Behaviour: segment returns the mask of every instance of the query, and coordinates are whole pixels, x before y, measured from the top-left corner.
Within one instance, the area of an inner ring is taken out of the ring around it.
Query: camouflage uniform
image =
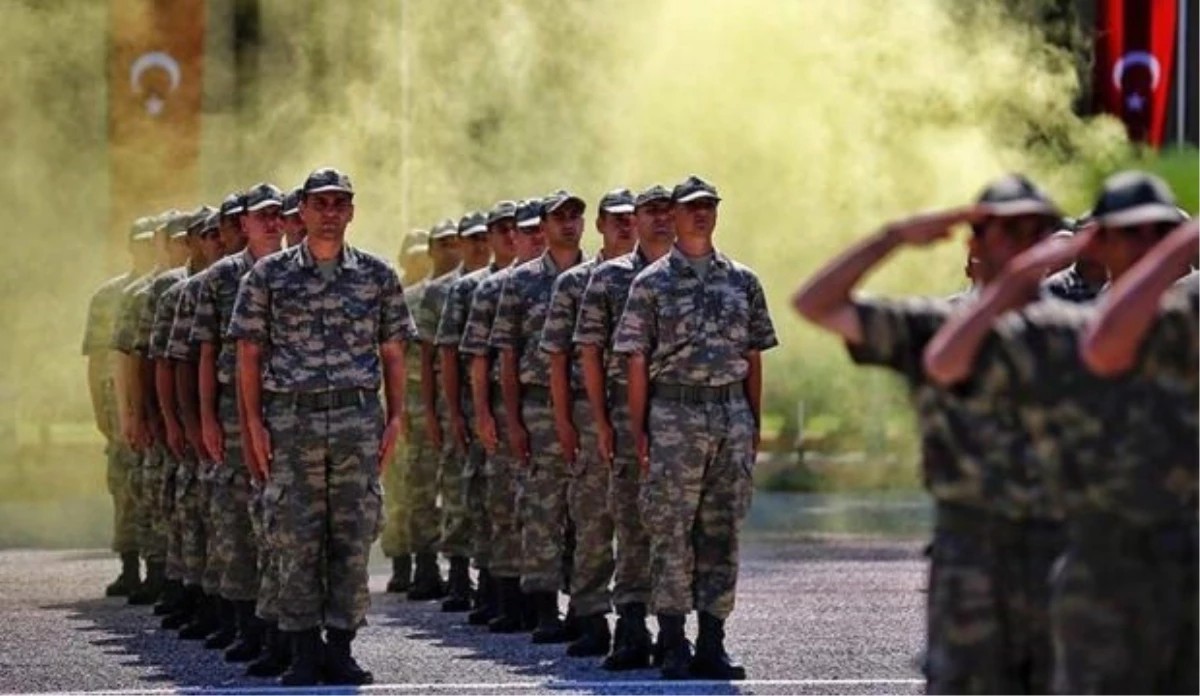
[[[694,608],[724,621],[733,610],[738,568],[738,544],[741,522],[750,505],[753,483],[755,419],[742,389],[749,370],[745,353],[770,349],[778,344],[759,281],[752,271],[715,251],[706,278],[700,278],[675,246],[670,252],[641,271],[633,282],[625,309],[616,330],[613,351],[619,354],[643,354],[646,358],[651,389],[646,430],[650,438],[649,472],[641,490],[642,515],[651,536],[651,609],[659,615],[685,615]]]
[[[438,513],[436,495],[437,472],[428,466],[430,485],[425,488],[424,509],[420,515],[416,514],[414,493],[411,487],[414,467],[419,474],[422,470],[419,462],[436,463],[424,430],[424,405],[421,398],[421,364],[419,343],[412,342],[406,346],[406,374],[405,397],[408,440],[399,446],[385,473],[384,479],[387,523],[382,531],[381,546],[386,556],[396,558],[413,552],[436,553]],[[424,279],[404,288],[405,303],[410,307],[418,307],[428,279]],[[429,530],[426,544],[418,550],[414,542],[413,525]]]
[[[924,483],[937,504],[927,603],[928,640],[926,674],[929,693],[1044,693],[1049,691],[1052,670],[1047,577],[1064,544],[1060,508],[1054,501],[1045,472],[1034,457],[1029,434],[1018,422],[1015,402],[990,371],[977,371],[969,380],[950,389],[939,388],[925,377],[922,359],[924,348],[952,312],[968,304],[921,298],[865,300],[856,303],[864,341],[850,350],[855,363],[887,367],[905,376],[917,414],[922,443]]]
[[[240,424],[238,418],[236,376],[236,342],[223,340],[223,334],[230,321],[240,282],[254,264],[255,259],[248,249],[217,261],[206,271],[197,287],[194,317],[188,341],[194,351],[204,342],[219,347],[217,358],[218,412],[224,437],[224,463],[214,466],[209,512],[217,542],[211,560],[219,569],[219,594],[229,601],[248,601],[260,598],[260,557],[265,560],[266,550],[252,520],[251,487],[249,471],[242,448]]]
[[[520,468],[508,452],[507,425],[499,381],[499,360],[495,350],[489,348],[489,340],[499,301],[506,280],[514,265],[496,271],[480,282],[473,295],[459,348],[461,353],[468,356],[488,356],[490,363],[490,383],[489,393],[499,446],[495,452],[487,456],[484,467],[486,515],[488,519],[490,546],[489,570],[493,577],[509,579],[519,577],[521,572],[521,542],[517,510],[518,483]]]
[[[1098,296],[1107,283],[1090,283],[1083,278],[1074,265],[1049,276],[1042,282],[1042,292],[1047,295],[1071,302],[1080,303],[1092,301]]]
[[[514,268],[504,282],[489,340],[492,348],[513,350],[518,358],[519,382],[521,386],[521,420],[528,432],[530,457],[519,510],[522,545],[521,590],[528,593],[557,593],[562,583],[562,562],[566,543],[568,470],[557,436],[549,395],[549,357],[539,349],[538,343],[549,308],[554,281],[564,269],[558,269],[548,251],[540,257]]]
[[[1197,295],[1194,287],[1168,293],[1132,375],[1105,381],[1091,375],[1079,361],[1079,334],[1093,313],[1059,302],[1041,302],[1005,317],[997,326],[998,345],[982,354],[977,368],[1021,398],[1021,419],[1034,438],[1038,458],[1048,472],[1056,498],[1065,509],[1070,542],[1051,579],[1055,663],[1054,688],[1058,693],[1192,693],[1198,691],[1197,600],[1197,406]]]
[[[273,449],[269,477],[262,500],[267,531],[278,549],[280,630],[301,633],[319,627],[355,632],[364,622],[369,603],[367,566],[370,547],[381,531],[384,519],[378,453],[385,417],[378,395],[381,382],[379,347],[384,342],[413,340],[416,334],[395,270],[379,258],[345,244],[327,278],[313,258],[306,242],[258,261],[241,285],[227,336],[263,347],[263,407]]]
[[[589,279],[602,259],[595,257],[561,273],[554,283],[550,305],[541,336],[540,349],[548,353],[566,353],[571,356],[570,378],[572,422],[578,433],[579,451],[573,469],[569,473],[567,500],[568,513],[575,532],[575,544],[570,575],[571,606],[577,615],[583,617],[610,612],[612,596],[609,588],[613,575],[613,521],[608,505],[608,465],[599,459],[595,418],[584,385],[581,365],[574,347],[573,339],[580,302]]]
[[[462,387],[461,406],[468,433],[468,449],[462,474],[462,488],[460,492],[466,508],[466,523],[470,531],[470,555],[479,569],[490,568],[491,552],[491,531],[486,510],[486,453],[482,445],[473,434],[474,408],[470,387],[471,354],[459,353],[460,383]],[[464,275],[450,285],[437,330],[435,342],[439,346],[451,346],[457,349],[461,342],[475,290],[488,277],[499,269],[493,264]],[[447,430],[446,437],[453,437],[453,433]]]
[[[650,541],[639,507],[641,475],[632,434],[627,401],[627,358],[610,350],[618,321],[621,317],[635,276],[648,264],[640,250],[599,265],[593,272],[581,300],[573,340],[577,344],[598,346],[605,352],[606,384],[610,420],[614,433],[614,456],[610,468],[608,504],[615,529],[616,549],[613,600],[618,607],[631,604],[648,604],[650,597]]]
[[[105,443],[107,487],[113,501],[114,512],[112,550],[118,553],[138,553],[137,524],[135,509],[134,473],[138,462],[137,454],[125,444],[121,430],[109,351],[125,287],[135,280],[132,272],[126,272],[105,282],[93,295],[89,303],[88,316],[82,347],[82,354],[102,362],[101,388],[103,413],[99,415],[107,424],[112,437]]]

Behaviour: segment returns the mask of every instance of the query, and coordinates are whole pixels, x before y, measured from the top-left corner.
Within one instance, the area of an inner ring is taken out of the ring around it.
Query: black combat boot
[[[535,630],[538,625],[538,619],[537,606],[533,594],[521,591],[520,598],[520,602],[522,622],[522,631],[529,632]]]
[[[609,653],[612,643],[612,636],[605,613],[598,613],[578,618],[578,623],[581,629],[581,636],[572,642],[567,649],[567,655],[573,657],[580,657],[603,656]]]
[[[568,610],[563,621],[564,634],[568,642],[572,642],[581,638],[583,634],[583,628],[580,619],[572,603],[568,602]]]
[[[212,633],[220,628],[219,609],[219,598],[206,594],[201,591],[198,606],[192,621],[182,628],[179,633],[179,638],[185,640],[202,640]]]
[[[408,592],[412,585],[412,559],[411,554],[404,554],[392,559],[392,563],[393,573],[387,584],[386,589],[386,593],[402,594]]]
[[[163,589],[158,601],[153,608],[153,614],[157,616],[165,616],[174,613],[179,606],[183,596],[183,584],[178,580],[169,580],[164,580]]]
[[[603,668],[610,671],[623,671],[649,668],[651,661],[651,640],[646,625],[646,605],[639,603],[632,603],[619,606],[616,636],[612,652],[602,663]]]
[[[471,594],[472,590],[469,569],[469,558],[460,556],[450,557],[450,569],[448,581],[449,589],[449,597],[442,603],[442,612],[462,612],[471,610]]]
[[[238,633],[236,608],[233,602],[224,598],[216,597],[215,599],[217,608],[218,628],[206,637],[204,645],[205,649],[216,649],[223,650],[232,645],[237,638]]]
[[[564,643],[569,641],[558,611],[557,591],[537,592],[531,594],[537,617],[537,626],[530,639],[533,644],[543,644]]]
[[[692,646],[687,640],[684,632],[686,617],[682,615],[664,614],[658,614],[659,635],[663,648],[661,664],[661,677],[666,680],[679,680],[688,679],[690,675],[689,669],[692,658]]]
[[[238,632],[237,640],[224,654],[225,661],[235,663],[252,661],[261,654],[264,631],[264,623],[255,614],[256,603],[253,599],[234,603],[237,620]]]
[[[125,552],[120,554],[121,570],[116,579],[105,588],[105,597],[126,597],[131,595],[141,587],[139,559],[137,552]]]
[[[694,657],[690,666],[690,673],[696,678],[729,681],[745,680],[746,675],[744,667],[736,663],[727,652],[724,646],[725,633],[723,620],[705,612],[699,612],[699,630]]]
[[[246,675],[253,677],[273,677],[281,675],[288,667],[291,657],[289,634],[279,630],[276,622],[264,622],[263,643],[263,649],[258,658],[247,666]]]
[[[407,598],[411,601],[423,601],[440,599],[446,596],[446,589],[437,562],[437,555],[433,553],[418,553],[415,558],[416,562],[412,585],[408,591]]]
[[[164,590],[165,582],[165,564],[160,561],[147,562],[147,573],[146,578],[139,589],[129,595],[128,603],[131,605],[146,606],[155,604]]]
[[[486,625],[497,615],[498,591],[488,569],[482,568],[479,572],[479,576],[473,602],[474,610],[468,616],[468,624],[481,626]]]
[[[522,608],[523,604],[519,584],[519,578],[497,578],[494,583],[497,587],[497,616],[488,623],[488,630],[492,633],[504,634],[517,633],[523,630]]]
[[[175,630],[182,628],[193,620],[200,608],[200,603],[203,598],[202,589],[198,586],[183,586],[181,599],[174,612],[164,617],[161,624],[162,629]]]
[[[283,686],[312,686],[317,684],[322,673],[322,661],[324,649],[319,627],[305,630],[285,632],[283,634],[291,645],[291,658],[290,663],[280,676],[279,683]]]
[[[372,673],[363,669],[351,655],[351,644],[357,632],[333,628],[327,628],[326,633],[327,641],[323,674],[325,683],[331,685],[348,685],[359,686],[373,683],[373,677]]]

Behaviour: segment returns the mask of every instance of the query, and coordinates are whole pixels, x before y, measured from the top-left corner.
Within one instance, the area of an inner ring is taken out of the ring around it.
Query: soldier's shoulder
[[[493,274],[489,267],[486,266],[466,274],[461,277],[454,282],[454,286],[465,287],[475,287],[486,278]]]
[[[489,275],[481,281],[479,288],[481,289],[485,288],[492,289],[500,287],[511,274],[514,266],[507,266]]]
[[[717,252],[729,266],[730,273],[741,282],[756,285],[762,285],[757,272],[747,265],[719,252]]]
[[[355,247],[351,247],[350,250],[355,255],[360,266],[365,268],[373,273],[380,274],[388,274],[397,275],[396,270],[392,263],[385,258],[372,252]]]
[[[126,287],[133,279],[131,272],[125,272],[106,280],[98,286],[93,295],[101,295],[118,293]]]

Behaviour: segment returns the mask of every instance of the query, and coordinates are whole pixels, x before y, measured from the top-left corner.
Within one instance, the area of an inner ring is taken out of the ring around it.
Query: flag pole
[[[1179,9],[1177,19],[1177,51],[1175,76],[1176,80],[1176,146],[1181,146],[1185,139],[1186,108],[1187,102],[1188,65],[1186,44],[1188,23],[1188,0],[1178,0]]]

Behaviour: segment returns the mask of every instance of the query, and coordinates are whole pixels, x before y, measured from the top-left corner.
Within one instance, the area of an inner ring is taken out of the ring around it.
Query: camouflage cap
[[[482,234],[487,232],[487,215],[481,212],[475,211],[466,214],[460,219],[457,230],[460,237],[467,237]]]
[[[671,201],[672,197],[671,191],[659,184],[654,184],[639,192],[635,200],[635,207],[640,207],[651,202],[660,200]]]
[[[581,197],[570,192],[564,189],[560,189],[544,197],[542,214],[547,215],[553,212],[567,203],[573,201],[578,203],[582,210],[586,210],[586,202]]]
[[[599,206],[600,211],[607,214],[633,213],[635,209],[635,199],[633,194],[628,188],[618,188],[609,191],[603,195],[600,201]]]
[[[219,213],[222,218],[234,217],[242,214],[246,212],[244,193],[239,191],[228,194],[221,204]]]
[[[207,205],[203,205],[186,216],[183,231],[171,234],[172,239],[179,238],[185,236],[197,236],[204,232],[209,217],[218,212],[215,208]]]
[[[400,256],[404,258],[417,255],[423,255],[428,253],[429,248],[428,244],[430,235],[428,230],[415,229],[406,234],[403,240],[400,251]]]
[[[159,229],[165,232],[168,236],[172,238],[186,234],[192,214],[179,211],[171,211],[165,215],[165,221]]]
[[[989,215],[997,217],[1009,217],[1031,215],[1038,215],[1059,218],[1061,213],[1057,206],[1043,190],[1022,174],[1009,174],[987,185],[976,200]]]
[[[715,199],[718,203],[721,199],[715,187],[711,184],[697,176],[692,175],[675,186],[671,195],[672,202],[685,203],[705,198]]]
[[[487,224],[490,225],[505,219],[516,219],[518,211],[518,204],[510,200],[504,200],[496,203],[487,216]]]
[[[152,239],[155,231],[158,226],[158,216],[147,216],[136,219],[131,225],[129,231],[130,237],[130,241],[146,241]]]
[[[354,193],[352,184],[348,176],[336,169],[327,167],[317,169],[310,173],[302,186],[303,195],[325,192],[341,192],[350,194]]]
[[[200,237],[215,236],[219,234],[221,216],[218,210],[205,217],[199,233]]]
[[[281,215],[284,217],[289,217],[299,215],[299,205],[302,192],[302,187],[296,187],[283,196]]]
[[[283,203],[283,195],[279,188],[269,183],[260,183],[247,190],[245,205],[247,212],[253,212],[271,207],[281,207]]]
[[[447,218],[436,223],[430,230],[430,240],[437,240],[449,237],[454,237],[458,235],[458,227],[454,220]]]
[[[1122,171],[1106,179],[1092,212],[1092,218],[1103,227],[1127,227],[1148,224],[1183,222],[1186,218],[1177,206],[1173,192],[1165,181],[1155,175],[1139,171]]]
[[[516,219],[518,228],[525,228],[540,226],[543,205],[541,201],[537,199],[529,199],[519,204]]]

